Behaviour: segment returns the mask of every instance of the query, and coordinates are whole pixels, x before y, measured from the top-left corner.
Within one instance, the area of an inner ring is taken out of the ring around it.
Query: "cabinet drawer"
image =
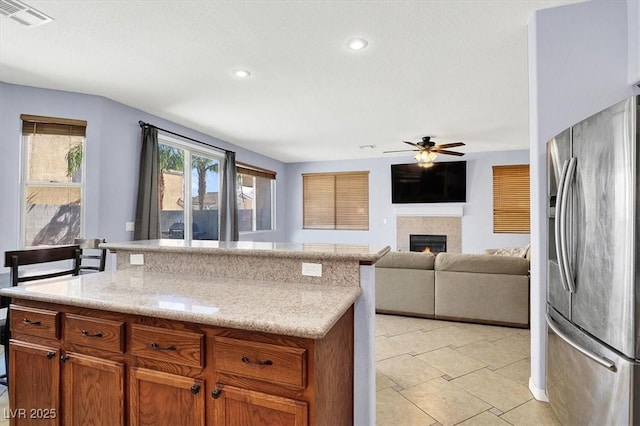
[[[131,346],[131,352],[135,356],[174,363],[195,367],[203,367],[204,352],[203,338],[203,334],[182,331],[170,330],[154,327],[139,325],[132,325]]]
[[[102,349],[108,351],[123,353],[125,348],[124,339],[124,322],[108,320],[71,314],[65,314],[64,327],[64,338],[66,342],[79,345]]]
[[[21,307],[16,305],[10,305],[10,324],[12,332],[17,333],[23,333],[46,338],[59,339],[59,312],[34,308]]]
[[[306,349],[255,342],[217,336],[214,340],[214,351],[215,367],[217,371],[262,380],[273,383],[304,388],[306,384],[307,373],[306,362]]]

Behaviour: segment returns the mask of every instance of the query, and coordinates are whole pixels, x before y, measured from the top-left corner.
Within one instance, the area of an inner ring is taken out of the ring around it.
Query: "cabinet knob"
[[[52,359],[55,355],[55,352],[50,352],[52,351],[48,352],[46,356],[47,356],[48,359]]]
[[[62,355],[60,358],[61,361],[64,362],[68,361],[70,357],[67,355]]]
[[[201,386],[200,384],[194,384],[190,389],[192,394],[194,394],[194,395],[199,393]]]
[[[220,397],[222,390],[222,389],[217,387],[212,390],[211,395],[213,399],[217,399]]]

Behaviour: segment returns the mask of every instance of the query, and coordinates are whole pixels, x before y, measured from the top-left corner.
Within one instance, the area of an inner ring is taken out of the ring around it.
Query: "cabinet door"
[[[73,353],[66,353],[63,369],[64,405],[65,411],[65,425],[116,425],[120,426],[124,425],[124,367],[122,363],[85,356]]]
[[[215,399],[214,408],[215,426],[243,426],[247,425],[258,426],[304,426],[308,424],[308,414],[307,403],[286,398],[229,386],[220,386],[215,389],[211,396]]]
[[[12,421],[12,425],[59,425],[60,405],[60,351],[54,348],[11,340],[9,351],[9,376],[10,384],[9,389],[10,409],[5,413],[5,417],[9,417]]]
[[[165,426],[185,425],[196,426],[205,424],[205,403],[204,380],[197,379],[141,368],[133,367],[130,372],[130,426],[145,425]]]

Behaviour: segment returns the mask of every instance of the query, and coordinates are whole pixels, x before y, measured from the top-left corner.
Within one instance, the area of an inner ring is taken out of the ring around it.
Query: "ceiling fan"
[[[446,148],[452,148],[466,145],[462,142],[456,142],[437,145],[432,141],[430,136],[424,136],[420,142],[416,143],[408,141],[402,141],[405,143],[412,146],[417,149],[386,151],[382,153],[406,152],[411,151],[417,151],[415,157],[418,161],[418,165],[422,167],[430,167],[438,154],[452,155],[459,156],[463,156],[464,153],[449,150]]]

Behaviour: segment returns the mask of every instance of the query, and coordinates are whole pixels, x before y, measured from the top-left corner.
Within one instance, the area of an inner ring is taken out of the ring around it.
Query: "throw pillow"
[[[529,249],[530,245],[529,244],[523,247],[505,248],[501,248],[496,250],[493,254],[496,255],[506,256],[525,257]]]

